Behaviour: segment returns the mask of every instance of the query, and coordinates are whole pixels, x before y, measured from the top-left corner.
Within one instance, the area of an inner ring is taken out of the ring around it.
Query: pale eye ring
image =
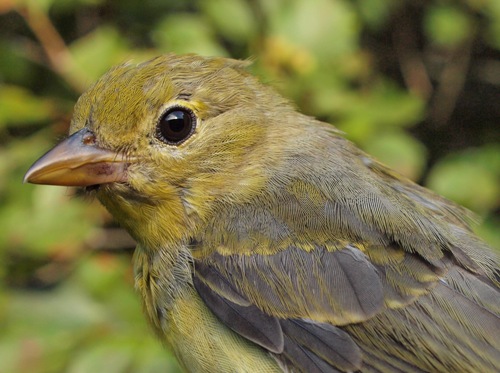
[[[193,134],[196,126],[196,117],[192,110],[182,106],[173,106],[175,107],[168,108],[158,119],[156,130],[156,137],[167,144],[174,145],[178,145],[182,143]]]

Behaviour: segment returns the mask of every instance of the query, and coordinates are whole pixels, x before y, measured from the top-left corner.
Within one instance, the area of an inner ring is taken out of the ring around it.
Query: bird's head
[[[138,65],[126,64],[113,68],[82,95],[76,104],[69,137],[37,161],[26,174],[25,181],[33,183],[85,187],[96,192],[98,198],[139,242],[149,239],[157,241],[144,244],[159,244],[163,240],[179,240],[192,225],[209,218],[214,201],[222,202],[236,200],[243,202],[262,189],[274,164],[279,162],[279,150],[286,142],[283,135],[286,130],[287,116],[297,115],[286,101],[245,71],[247,63],[221,58],[204,58],[191,55],[182,56],[166,55]]]

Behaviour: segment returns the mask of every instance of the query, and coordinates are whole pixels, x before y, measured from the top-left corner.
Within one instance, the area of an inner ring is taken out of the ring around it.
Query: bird
[[[332,125],[298,112],[293,104],[248,71],[249,62],[219,57],[165,54],[143,63],[128,62],[113,68],[89,88],[76,103],[68,137],[34,163],[24,177],[27,183],[82,187],[99,200],[138,243],[133,256],[135,283],[145,314],[158,338],[170,349],[186,372],[498,372],[500,368],[500,256],[472,232],[472,213],[404,177],[359,149]]]

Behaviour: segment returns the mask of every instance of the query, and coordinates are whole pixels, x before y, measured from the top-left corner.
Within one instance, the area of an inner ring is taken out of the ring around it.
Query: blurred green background
[[[74,102],[84,89],[113,65],[131,59],[138,61],[166,52],[186,52],[254,59],[252,71],[296,103],[300,110],[336,125],[359,146],[412,179],[475,211],[483,222],[477,232],[496,248],[500,246],[500,2],[496,0],[428,1],[364,0],[136,0],[0,0],[0,373],[105,372],[178,372],[177,364],[151,334],[141,314],[138,297],[134,292],[130,260],[134,244],[96,201],[88,201],[73,189],[22,184],[22,176],[32,162],[66,134]]]

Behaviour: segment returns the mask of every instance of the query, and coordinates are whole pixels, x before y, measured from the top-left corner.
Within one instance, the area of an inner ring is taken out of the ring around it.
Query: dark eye
[[[164,112],[161,116],[158,121],[156,132],[159,139],[169,144],[178,145],[187,139],[194,131],[196,124],[196,117],[191,110],[183,107],[173,107]]]

